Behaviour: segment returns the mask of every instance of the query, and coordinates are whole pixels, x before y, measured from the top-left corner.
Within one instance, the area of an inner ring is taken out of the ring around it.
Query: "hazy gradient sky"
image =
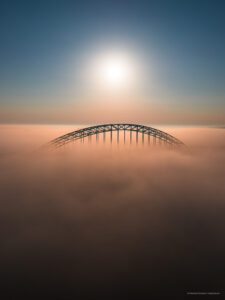
[[[225,1],[175,1],[146,1],[142,0],[102,1],[49,1],[6,1],[2,0],[0,12],[0,31],[1,35],[0,52],[0,123],[68,123],[118,121],[136,121],[152,123],[221,125],[225,123]],[[132,87],[128,93],[117,96],[116,100],[98,92],[94,89],[86,73],[95,58],[113,50],[121,52],[132,58],[138,68],[136,90]]]

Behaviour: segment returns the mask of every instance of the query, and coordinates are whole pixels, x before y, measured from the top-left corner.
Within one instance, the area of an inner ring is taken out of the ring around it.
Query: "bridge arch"
[[[137,124],[127,124],[120,123],[116,124],[105,124],[88,127],[74,131],[70,132],[50,141],[49,146],[53,146],[54,148],[58,148],[63,146],[73,141],[81,139],[94,135],[98,136],[102,132],[105,138],[105,132],[111,132],[111,142],[113,133],[114,132],[124,131],[124,135],[126,131],[130,131],[132,137],[132,132],[136,132],[136,139],[138,139],[138,134],[141,133],[143,138],[146,134],[148,137],[148,141],[150,141],[150,137],[153,137],[153,143],[156,143],[156,139],[158,139],[160,144],[162,141],[163,143],[179,147],[180,146],[184,146],[183,142],[169,134],[160,130],[148,126]]]

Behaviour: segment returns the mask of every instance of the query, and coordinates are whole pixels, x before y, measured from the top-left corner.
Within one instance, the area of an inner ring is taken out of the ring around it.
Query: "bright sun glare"
[[[126,64],[124,61],[120,59],[115,57],[116,58],[112,58],[107,61],[104,62],[102,66],[102,76],[105,83],[115,86],[120,86],[125,83],[125,82],[128,78],[128,69]]]
[[[126,57],[119,55],[107,55],[98,60],[96,68],[95,68],[99,86],[103,88],[112,89],[116,90],[119,89],[127,87],[130,85],[131,77],[131,64]]]

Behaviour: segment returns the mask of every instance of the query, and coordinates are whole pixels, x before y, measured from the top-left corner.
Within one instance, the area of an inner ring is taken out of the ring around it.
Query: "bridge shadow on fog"
[[[100,139],[105,143],[111,143],[111,144],[115,142],[119,144],[120,142],[132,144],[133,143],[139,144],[139,143],[151,145],[168,146],[171,148],[185,148],[184,143],[170,134],[154,128],[142,125],[136,124],[102,124],[104,125],[99,125],[88,127],[71,132],[61,136],[51,141],[46,145],[52,149],[57,149],[72,143],[79,140],[83,143],[86,139],[90,144],[95,138],[95,143],[98,143]]]

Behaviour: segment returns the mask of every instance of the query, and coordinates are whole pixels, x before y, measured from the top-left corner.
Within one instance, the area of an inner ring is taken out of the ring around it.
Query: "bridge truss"
[[[165,144],[180,147],[184,146],[183,142],[179,140],[171,135],[167,133],[154,128],[142,125],[136,124],[105,124],[101,125],[98,125],[85,128],[74,131],[61,136],[51,141],[48,145],[57,148],[61,147],[69,143],[74,141],[83,139],[87,137],[91,138],[91,136],[96,135],[96,141],[98,141],[99,134],[103,133],[103,141],[105,141],[106,133],[109,132],[110,134],[110,140],[112,143],[113,137],[113,132],[117,132],[117,142],[119,142],[119,131],[124,131],[124,143],[126,138],[126,131],[130,132],[130,143],[132,140],[132,133],[135,131],[136,135],[135,139],[137,144],[139,141],[139,134],[143,135],[142,136],[142,142],[144,142],[144,136],[148,136],[148,143],[150,144],[151,138],[154,145],[158,140],[158,144]]]

